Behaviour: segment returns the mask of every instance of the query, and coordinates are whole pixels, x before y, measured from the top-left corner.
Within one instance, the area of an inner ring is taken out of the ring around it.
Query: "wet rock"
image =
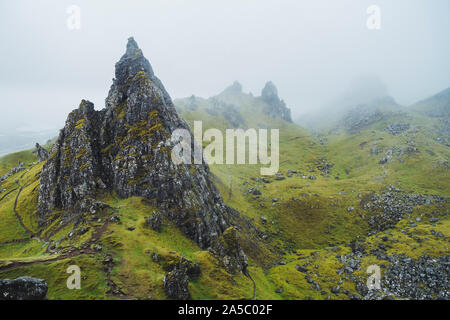
[[[45,299],[48,290],[48,286],[44,279],[40,279],[28,277],[21,277],[13,280],[8,279],[0,280],[0,300],[41,300]]]

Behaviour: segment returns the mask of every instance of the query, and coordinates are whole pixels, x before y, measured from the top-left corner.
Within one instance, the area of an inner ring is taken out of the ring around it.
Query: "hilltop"
[[[448,250],[450,179],[448,162],[450,151],[442,138],[441,124],[446,115],[435,117],[419,110],[434,109],[434,100],[445,106],[444,98],[427,100],[410,109],[400,106],[388,96],[354,105],[333,122],[313,133],[291,121],[290,112],[273,83],[269,81],[258,96],[243,92],[241,83],[236,82],[214,97],[204,98],[193,95],[173,102],[135,41],[130,37],[125,53],[116,65],[116,74],[103,110],[97,111],[86,99],[70,114],[56,141],[45,147],[49,153],[26,151],[0,158],[0,262],[0,278],[39,277],[48,283],[48,299],[251,299],[255,293],[255,299],[308,299],[449,298],[449,262]],[[202,121],[203,128],[279,129],[280,169],[275,176],[260,176],[260,165],[231,165],[207,164],[174,166],[170,159],[171,144],[168,139],[175,128],[187,129],[191,136],[194,121]],[[80,265],[83,275],[81,290],[68,290],[66,284],[68,265]],[[380,267],[382,290],[369,290],[366,284],[368,266]]]

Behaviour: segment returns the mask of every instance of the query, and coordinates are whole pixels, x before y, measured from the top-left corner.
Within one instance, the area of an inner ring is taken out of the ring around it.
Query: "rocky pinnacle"
[[[70,113],[42,171],[40,183],[38,206],[41,226],[51,224],[52,211],[61,210],[61,214],[80,215],[95,202],[100,192],[115,192],[121,197],[125,198],[135,196],[145,197],[203,249],[210,248],[219,256],[230,271],[243,270],[246,265],[246,257],[237,243],[235,248],[229,249],[230,239],[224,240],[223,233],[232,226],[232,222],[238,213],[225,205],[220,194],[212,182],[208,165],[204,163],[199,165],[175,165],[171,160],[171,150],[173,146],[170,140],[172,132],[176,129],[186,129],[191,132],[187,123],[178,116],[171,99],[160,80],[156,77],[150,64],[133,38],[129,38],[125,53],[115,65],[115,78],[106,99],[106,108],[97,112],[91,102],[83,100],[78,108]]]
[[[291,109],[287,108],[285,102],[278,97],[278,91],[275,85],[270,81],[268,81],[265,86],[262,90],[261,95],[261,99],[269,106],[263,110],[265,113],[274,117],[278,117],[289,122],[292,122],[291,113]]]

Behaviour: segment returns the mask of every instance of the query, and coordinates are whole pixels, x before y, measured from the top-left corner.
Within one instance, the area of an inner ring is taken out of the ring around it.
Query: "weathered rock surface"
[[[41,300],[45,299],[48,290],[48,286],[44,279],[40,279],[28,277],[21,277],[13,280],[8,279],[0,280],[0,300]]]
[[[393,227],[403,218],[406,213],[411,213],[416,206],[427,204],[443,202],[447,202],[450,200],[440,196],[430,195],[426,195],[415,193],[407,193],[391,185],[389,185],[382,194],[373,195],[368,201],[361,201],[361,208],[378,212],[378,214],[369,218],[369,224],[372,229],[376,231],[382,231]]]
[[[450,255],[434,258],[428,255],[423,255],[416,260],[404,255],[394,255],[384,257],[391,262],[390,266],[381,279],[380,286],[382,290],[369,290],[364,282],[356,281],[356,288],[358,293],[362,295],[364,300],[374,300],[391,299],[395,296],[401,299],[426,300],[450,300],[449,282],[450,266]]]
[[[152,216],[147,218],[145,218],[145,224],[153,230],[159,232],[161,231],[162,221],[162,214],[159,212],[154,211]]]
[[[174,143],[170,138],[173,131],[177,129],[186,129],[190,134],[193,148],[194,139],[189,127],[178,115],[170,97],[159,79],[154,75],[151,65],[143,55],[134,39],[130,37],[126,52],[116,65],[115,76],[106,101],[106,108],[100,111],[94,110],[94,106],[91,102],[83,100],[78,108],[69,114],[65,126],[61,131],[41,174],[38,205],[41,226],[51,223],[49,213],[56,209],[62,209],[67,213],[83,211],[82,203],[95,198],[99,190],[115,191],[120,197],[142,196],[147,198],[168,218],[174,221],[179,228],[202,248],[215,248],[215,253],[222,254],[225,250],[220,239],[223,232],[233,224],[233,219],[239,216],[237,212],[226,206],[211,179],[208,165],[204,162],[196,165],[183,164],[177,165],[171,161],[171,153]],[[244,266],[243,255],[239,252],[234,256],[229,256],[233,261],[230,265]]]
[[[36,142],[35,148],[36,146],[36,150],[32,152],[35,153],[36,153],[37,156],[40,163],[41,162],[47,160],[47,159],[49,155],[48,151],[37,143]]]
[[[210,102],[212,103],[213,107],[212,109],[207,109],[207,112],[214,115],[222,114],[225,119],[229,122],[232,127],[237,128],[243,128],[246,126],[246,122],[235,105],[226,103],[215,98],[209,98]]]
[[[12,168],[6,175],[0,177],[0,183],[1,183],[8,178],[13,175],[17,173],[18,172],[25,170],[24,163],[19,161],[16,167]]]
[[[292,123],[291,113],[291,109],[287,108],[285,102],[278,97],[278,92],[276,87],[270,80],[262,90],[261,97],[262,100],[268,104],[268,108],[263,109],[263,112],[274,117],[280,118]]]
[[[385,130],[392,135],[398,135],[410,129],[410,123],[396,122],[395,123],[389,124],[386,128]]]
[[[172,299],[181,300],[186,300],[190,298],[189,288],[188,287],[190,279],[195,279],[200,275],[201,271],[199,265],[181,256],[178,263],[173,263],[169,265],[169,272],[165,276],[163,280],[164,288],[167,296]]]

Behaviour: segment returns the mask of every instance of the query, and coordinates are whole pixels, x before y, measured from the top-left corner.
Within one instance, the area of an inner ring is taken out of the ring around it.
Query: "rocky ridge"
[[[91,102],[83,100],[78,108],[70,113],[63,128],[51,150],[49,157],[42,170],[38,200],[39,224],[44,227],[52,222],[52,211],[59,209],[65,214],[76,214],[89,208],[100,192],[115,192],[121,197],[125,198],[135,196],[145,197],[190,238],[197,242],[202,249],[210,248],[212,252],[220,256],[225,267],[232,272],[243,270],[246,266],[245,255],[238,244],[234,244],[239,250],[227,250],[225,241],[220,240],[223,232],[233,224],[234,219],[238,218],[238,212],[226,206],[211,179],[208,165],[204,163],[195,165],[184,164],[176,165],[171,161],[171,150],[174,144],[170,138],[173,131],[177,129],[185,129],[191,134],[192,148],[194,139],[189,127],[178,115],[170,97],[161,82],[155,75],[150,64],[133,38],[129,38],[126,52],[116,64],[115,77],[106,101],[106,108],[96,112]],[[235,256],[228,256],[232,251]]]
[[[270,81],[268,81],[265,86],[262,90],[261,95],[262,100],[267,103],[268,107],[263,109],[263,112],[271,116],[279,118],[292,123],[291,113],[291,109],[287,108],[285,102],[278,97],[278,91],[275,85]]]

